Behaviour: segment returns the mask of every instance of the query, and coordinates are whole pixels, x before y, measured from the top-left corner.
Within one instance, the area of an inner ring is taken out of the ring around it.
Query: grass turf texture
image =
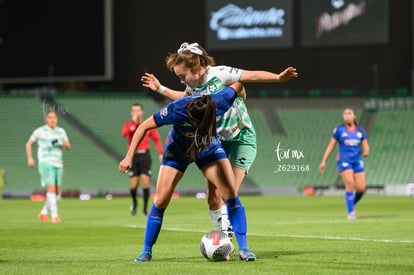
[[[166,212],[162,231],[153,250],[153,262],[133,263],[134,259],[141,251],[146,218],[139,213],[134,217],[129,215],[130,200],[126,198],[115,198],[109,201],[97,197],[87,202],[76,199],[65,199],[58,204],[63,224],[41,223],[36,217],[43,203],[26,200],[0,200],[0,273],[5,274],[229,274],[401,274],[414,273],[414,197],[365,196],[357,208],[357,220],[352,222],[346,220],[345,208],[342,197],[277,197],[241,196],[246,208],[249,232],[248,237],[249,246],[258,256],[257,262],[239,262],[236,252],[228,262],[208,262],[199,252],[199,243],[203,234],[212,229],[207,210],[207,201],[185,196],[172,201]]]

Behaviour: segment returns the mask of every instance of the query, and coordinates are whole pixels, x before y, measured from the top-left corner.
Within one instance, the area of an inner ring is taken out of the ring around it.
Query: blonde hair
[[[206,50],[201,46],[197,44],[196,48],[198,48],[202,51],[201,55],[194,53],[189,50],[184,50],[179,53],[175,52],[169,53],[166,58],[166,65],[167,69],[173,72],[175,66],[184,63],[184,66],[189,69],[193,72],[197,72],[202,67],[206,68],[208,66],[215,66],[216,64],[214,58],[208,54]]]

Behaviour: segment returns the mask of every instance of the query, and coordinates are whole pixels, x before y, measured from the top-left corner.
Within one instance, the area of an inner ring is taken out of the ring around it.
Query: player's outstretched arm
[[[298,74],[295,67],[289,67],[285,69],[285,70],[278,74],[267,71],[255,71],[243,70],[243,72],[240,79],[241,82],[286,82],[293,78],[298,78]]]
[[[158,153],[158,157],[161,163],[163,157],[164,149],[163,151],[163,146],[161,141],[160,134],[158,131],[159,130],[154,130],[152,131],[150,136],[153,141],[155,146]]]
[[[333,151],[335,147],[337,141],[336,139],[332,137],[329,144],[328,145],[326,149],[319,167],[320,172],[323,173],[326,165],[326,163],[329,157]]]
[[[138,146],[143,139],[147,131],[158,127],[155,121],[153,116],[151,116],[141,123],[137,129],[133,137],[129,148],[125,158],[120,162],[119,167],[119,171],[123,173],[125,173],[132,165],[132,160]]]
[[[370,149],[369,146],[367,139],[363,139],[362,142],[361,147],[362,145],[362,153],[363,157],[368,157]]]
[[[184,92],[171,89],[162,85],[159,81],[154,75],[149,73],[145,73],[141,78],[142,85],[147,88],[148,88],[154,92],[156,92],[171,100],[175,100],[184,97]]]
[[[29,167],[34,167],[35,163],[34,158],[33,160],[32,149],[33,141],[29,139],[27,142],[25,147],[26,149],[27,163]]]

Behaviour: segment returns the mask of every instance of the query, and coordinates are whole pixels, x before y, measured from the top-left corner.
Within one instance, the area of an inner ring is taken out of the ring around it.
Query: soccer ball
[[[210,231],[203,236],[200,243],[200,250],[203,256],[207,259],[211,261],[226,261],[230,259],[230,254],[234,251],[234,247],[232,243],[230,238],[224,233],[220,231]]]

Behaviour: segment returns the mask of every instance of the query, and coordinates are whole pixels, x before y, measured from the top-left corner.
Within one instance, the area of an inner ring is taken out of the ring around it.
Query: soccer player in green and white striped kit
[[[172,100],[196,93],[211,94],[217,93],[229,85],[237,81],[244,82],[285,82],[298,76],[295,68],[289,67],[279,74],[263,71],[250,71],[227,66],[216,66],[214,58],[209,55],[204,48],[197,43],[183,43],[177,51],[169,54],[166,59],[166,67],[178,76],[182,84],[186,85],[185,92],[173,90],[162,85],[153,74],[146,73],[141,79],[143,86],[155,91]],[[232,108],[227,111],[224,116],[219,119],[217,123],[217,131],[220,135],[223,146],[231,163],[235,177],[238,190],[250,166],[254,161],[256,154],[256,134],[250,118],[244,101],[239,98],[234,101]],[[208,182],[208,195],[209,213],[213,224],[216,230],[221,230],[231,236],[232,235],[230,223],[227,218],[226,207],[224,206],[220,195],[214,184]]]
[[[60,223],[61,220],[58,214],[57,199],[57,194],[60,194],[62,182],[63,166],[62,154],[63,149],[69,150],[71,146],[66,131],[62,128],[57,126],[58,122],[58,117],[57,113],[53,111],[48,111],[45,116],[45,125],[35,129],[26,144],[26,148],[27,162],[29,167],[35,167],[35,162],[32,155],[32,148],[34,143],[37,143],[38,149],[37,155],[38,161],[38,168],[41,179],[41,186],[46,189],[46,201],[41,211],[38,216],[42,222],[49,222],[48,215],[51,212],[52,223]]]

